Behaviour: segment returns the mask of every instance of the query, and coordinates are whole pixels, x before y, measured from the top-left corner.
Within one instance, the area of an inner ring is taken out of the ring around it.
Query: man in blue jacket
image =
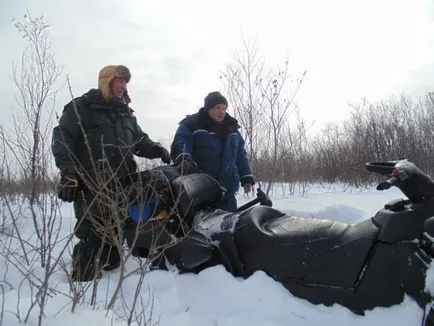
[[[199,172],[206,173],[218,180],[227,191],[225,196],[218,207],[229,211],[236,211],[237,205],[235,195],[239,188],[240,182],[244,189],[245,193],[249,193],[255,183],[251,170],[244,144],[244,140],[238,130],[240,127],[237,120],[230,116],[227,112],[228,103],[225,97],[219,92],[211,92],[205,97],[204,105],[197,113],[189,115],[180,122],[171,147],[171,156],[176,165],[180,166],[184,174]]]

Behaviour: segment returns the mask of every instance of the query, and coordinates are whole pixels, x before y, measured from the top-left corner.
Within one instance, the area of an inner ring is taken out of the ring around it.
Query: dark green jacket
[[[82,96],[73,100],[66,105],[58,125],[53,129],[52,140],[52,150],[56,165],[61,171],[77,168],[90,176],[94,175],[94,167],[98,168],[98,161],[104,159],[118,176],[123,176],[136,171],[136,166],[133,155],[152,159],[161,157],[162,147],[157,143],[152,141],[140,128],[128,105],[128,97],[120,100],[105,102],[99,90],[93,89]]]

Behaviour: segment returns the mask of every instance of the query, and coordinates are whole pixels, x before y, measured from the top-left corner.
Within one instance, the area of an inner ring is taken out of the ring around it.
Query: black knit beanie
[[[226,98],[219,92],[215,91],[216,92],[212,92],[207,95],[204,100],[204,109],[207,111],[216,105],[220,104],[224,104],[228,107],[228,103]]]

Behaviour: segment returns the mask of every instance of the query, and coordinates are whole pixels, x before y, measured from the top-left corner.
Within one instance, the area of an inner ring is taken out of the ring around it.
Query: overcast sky
[[[123,64],[131,68],[132,78],[129,89],[135,111],[142,128],[154,139],[172,137],[180,119],[197,110],[208,92],[223,89],[219,72],[230,59],[240,42],[242,32],[247,38],[256,38],[258,46],[264,57],[271,65],[289,58],[290,69],[295,74],[307,70],[306,79],[297,98],[303,117],[320,122],[347,118],[349,113],[348,100],[356,101],[364,96],[374,100],[404,91],[410,94],[419,95],[434,88],[434,5],[432,0],[295,0],[239,1],[235,0],[203,1],[85,0],[2,0],[0,6],[0,61],[2,109],[0,115],[3,122],[7,121],[14,104],[14,87],[11,80],[11,63],[19,57],[23,49],[23,42],[10,21],[13,17],[21,17],[28,10],[34,17],[43,13],[50,26],[57,63],[64,65],[64,72],[69,75],[75,95],[80,95],[97,84],[97,75],[100,68],[108,64]],[[60,95],[57,105],[60,113],[68,97],[66,90]]]

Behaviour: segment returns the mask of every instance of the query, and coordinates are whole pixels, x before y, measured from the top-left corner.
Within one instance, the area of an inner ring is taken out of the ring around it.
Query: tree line
[[[294,76],[289,73],[287,60],[281,67],[271,68],[266,65],[253,42],[244,41],[240,52],[235,54],[233,62],[227,64],[222,76],[233,107],[234,116],[238,119],[242,127],[241,131],[246,141],[246,145],[256,178],[270,188],[273,183],[280,183],[343,182],[358,187],[376,178],[363,168],[368,161],[409,159],[430,175],[433,171],[433,153],[434,94],[429,93],[421,98],[413,99],[405,95],[398,97],[391,97],[378,102],[371,102],[363,98],[357,103],[351,104],[351,117],[345,121],[329,123],[313,136],[309,124],[301,118],[300,109],[294,100],[307,72]]]

